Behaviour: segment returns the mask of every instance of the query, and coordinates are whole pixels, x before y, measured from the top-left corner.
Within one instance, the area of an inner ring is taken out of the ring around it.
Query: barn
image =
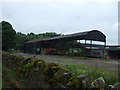
[[[111,45],[107,46],[106,47],[107,56],[112,59],[120,59],[120,46],[115,45],[109,46]]]
[[[89,31],[82,32],[71,34],[60,36],[50,37],[46,38],[42,38],[34,40],[29,41],[25,43],[24,47],[24,51],[28,53],[43,54],[51,53],[62,54],[67,54],[79,51],[92,51],[92,53],[87,53],[86,55],[90,56],[91,55],[93,56],[104,57],[105,53],[106,41],[106,36],[100,31],[96,30],[93,30]],[[98,45],[93,43],[93,41],[103,42],[102,43],[104,44],[102,45]],[[80,42],[84,40],[84,43]],[[89,41],[89,43],[86,42]],[[100,50],[99,51],[99,52],[96,51]]]

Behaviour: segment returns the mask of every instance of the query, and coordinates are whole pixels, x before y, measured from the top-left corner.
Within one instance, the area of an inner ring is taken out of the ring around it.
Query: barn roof
[[[54,41],[59,40],[63,41],[76,40],[89,40],[98,41],[105,42],[106,40],[106,36],[101,32],[97,30],[93,30],[91,31],[81,32],[67,35],[61,36],[57,36],[48,38],[38,39],[27,42],[28,43],[36,42],[43,41]]]
[[[110,46],[110,45],[105,47],[107,48],[105,49],[115,51],[120,50],[120,45],[116,45]]]
[[[46,40],[48,38],[38,38],[40,39],[36,39],[26,42],[29,43],[30,43],[42,41]]]

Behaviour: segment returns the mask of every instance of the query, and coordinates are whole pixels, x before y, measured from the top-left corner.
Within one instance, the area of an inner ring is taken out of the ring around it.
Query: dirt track
[[[119,62],[116,60],[108,60],[104,59],[92,58],[88,58],[84,59],[86,58],[74,57],[69,57],[54,55],[36,55],[35,54],[36,58],[41,59],[47,59],[52,60],[65,61],[69,62],[78,63],[84,64],[92,66],[105,68],[111,70],[116,71],[120,70],[120,62]],[[31,54],[21,53],[17,53],[15,54],[21,55],[25,57],[31,57],[35,55]]]

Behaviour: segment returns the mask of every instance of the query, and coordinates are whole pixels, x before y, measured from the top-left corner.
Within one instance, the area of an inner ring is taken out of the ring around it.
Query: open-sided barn
[[[52,52],[54,49],[54,52],[57,48],[57,50],[61,50],[65,52],[65,53],[74,52],[74,48],[83,48],[84,50],[88,49],[89,50],[93,50],[95,49],[96,51],[95,47],[97,47],[100,51],[101,49],[100,53],[102,53],[100,57],[104,57],[106,42],[106,36],[101,32],[97,30],[93,30],[89,31],[83,32],[72,34],[62,36],[58,36],[46,38],[42,38],[30,41],[26,43],[24,48],[25,52],[29,53],[44,54],[48,52]],[[104,44],[105,45],[100,45],[94,44],[91,42],[96,41],[103,42]],[[81,43],[81,40],[84,40],[85,42],[83,43]],[[88,41],[90,41],[90,43],[86,43],[87,40]]]

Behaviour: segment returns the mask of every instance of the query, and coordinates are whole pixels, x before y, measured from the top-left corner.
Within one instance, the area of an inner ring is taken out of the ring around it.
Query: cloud
[[[118,2],[120,0],[1,0],[1,2]]]
[[[120,23],[115,23],[114,26],[116,27],[120,27]]]
[[[0,23],[2,19],[2,6],[0,2]]]
[[[27,33],[31,32],[38,33],[51,32],[55,32],[59,33],[68,34],[85,31],[86,30],[94,29],[98,29],[105,33],[106,34],[108,39],[107,43],[109,44],[113,43],[111,44],[117,43],[117,27],[115,27],[115,23],[117,22],[117,3],[109,2],[100,2],[102,3],[96,2],[73,2],[75,3],[71,2],[74,0],[70,0],[72,1],[67,2],[69,1],[61,2],[59,3],[55,1],[51,2],[31,2],[33,3],[24,2],[18,3],[20,2],[2,3],[3,20],[9,21],[13,26],[16,31],[19,32]]]

